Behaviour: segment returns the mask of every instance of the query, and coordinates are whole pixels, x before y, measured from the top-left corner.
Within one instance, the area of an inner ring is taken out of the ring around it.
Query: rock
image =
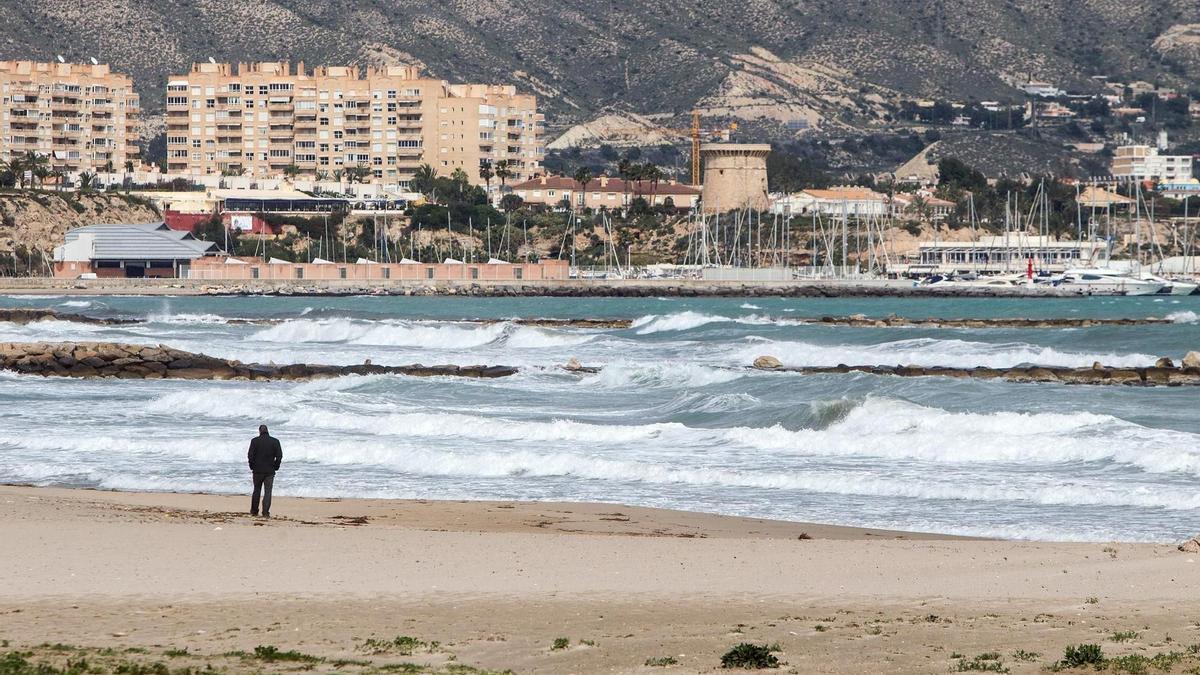
[[[784,367],[781,361],[775,357],[765,355],[756,358],[753,363],[753,367],[757,369],[778,369]]]
[[[1182,361],[1182,368],[1200,368],[1200,351],[1189,351],[1184,357]]]
[[[1104,367],[1099,361],[1095,361],[1092,365],[1092,369],[1095,370],[1102,370],[1106,369]]]
[[[1163,368],[1174,369],[1175,366],[1171,358],[1163,357],[1158,359],[1155,363],[1155,368]]]
[[[81,378],[112,377],[123,379],[159,379],[164,378],[196,380],[307,380],[356,374],[396,374],[412,376],[433,376],[487,378],[506,377],[518,373],[514,367],[480,365],[461,367],[456,365],[424,366],[376,366],[368,359],[364,364],[353,366],[294,364],[279,366],[272,364],[248,364],[159,346],[155,347],[109,343],[56,344],[34,343],[2,343],[0,347],[0,368],[33,375],[77,377]],[[598,369],[579,366],[580,372],[598,372]]]
[[[1192,538],[1177,547],[1179,551],[1187,553],[1200,553],[1200,536]]]

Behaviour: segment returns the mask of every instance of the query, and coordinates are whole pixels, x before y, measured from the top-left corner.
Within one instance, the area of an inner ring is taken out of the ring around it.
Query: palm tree
[[[90,192],[93,183],[96,177],[95,173],[87,171],[84,171],[79,174],[79,190],[82,192]]]
[[[436,170],[431,165],[426,163],[417,168],[409,184],[410,190],[425,195],[430,194],[433,190],[435,181],[437,177]]]
[[[508,178],[512,176],[512,172],[510,169],[510,164],[508,160],[500,160],[496,165],[494,172],[496,177],[501,181],[502,188],[504,187]]]
[[[647,163],[642,166],[642,178],[649,181],[651,186],[651,195],[650,204],[653,206],[656,196],[657,187],[663,176],[663,171],[656,165],[652,163]]]
[[[586,167],[581,167],[574,173],[574,180],[582,186],[580,194],[579,205],[586,208],[586,198],[587,186],[592,182],[594,177],[590,169]]]
[[[63,189],[63,185],[65,181],[66,174],[59,169],[55,168],[50,170],[49,176],[54,179],[56,186],[56,191],[60,191]]]
[[[297,176],[301,173],[301,169],[297,165],[293,164],[288,164],[283,170],[284,175],[288,178],[289,181],[294,181]]]
[[[495,177],[495,173],[490,164],[482,164],[479,171],[480,178],[484,180],[486,185],[486,191],[490,196],[490,181]]]
[[[630,182],[633,178],[635,166],[628,158],[621,158],[617,165],[617,172],[622,181],[624,195],[623,204],[623,208],[628,208],[630,199]]]
[[[47,157],[30,150],[21,161],[22,175],[25,171],[29,172],[39,186],[44,182],[44,179],[50,175],[49,161]],[[22,178],[22,187],[24,186]]]
[[[365,165],[360,164],[347,170],[347,174],[349,182],[354,183],[366,183],[371,173],[371,169]]]

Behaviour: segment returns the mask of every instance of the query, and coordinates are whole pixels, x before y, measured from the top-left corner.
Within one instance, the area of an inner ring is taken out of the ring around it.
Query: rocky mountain
[[[1012,84],[1033,77],[1067,88],[1094,86],[1092,74],[1184,85],[1200,76],[1200,23],[1198,0],[779,0],[640,2],[624,0],[159,0],[45,0],[34,2],[3,1],[5,21],[0,22],[0,57],[83,60],[93,56],[135,76],[149,112],[161,109],[166,77],[210,57],[223,61],[285,59],[317,63],[417,62],[434,75],[451,80],[509,82],[542,95],[551,129],[560,131],[616,111],[669,118],[699,107],[710,115],[755,119],[788,127],[860,128],[883,122],[898,97],[1017,98]]]

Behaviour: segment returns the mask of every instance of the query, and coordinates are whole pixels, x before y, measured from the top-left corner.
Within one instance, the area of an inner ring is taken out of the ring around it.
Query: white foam
[[[751,315],[739,317],[729,317],[706,314],[690,311],[663,315],[646,315],[635,320],[631,326],[638,334],[645,335],[663,332],[682,331],[690,330],[713,323],[735,323],[747,325],[800,325],[798,321]]]
[[[735,362],[744,365],[763,355],[775,356],[788,366],[880,365],[904,365],[966,367],[1009,367],[1025,364],[1072,367],[1087,367],[1098,361],[1106,365],[1120,367],[1134,367],[1152,365],[1157,358],[1147,354],[1069,352],[1027,343],[988,343],[953,339],[917,338],[874,344],[861,345],[849,344],[827,345],[804,342],[760,342],[735,352]]]
[[[583,381],[589,386],[617,390],[635,390],[640,387],[702,387],[730,382],[749,375],[748,371],[729,368],[722,368],[680,361],[653,363],[629,361],[616,361],[606,364],[598,374],[586,376]]]
[[[525,326],[518,326],[505,340],[505,346],[523,349],[537,349],[550,347],[577,346],[590,342],[595,339],[595,335],[572,334]]]
[[[762,307],[749,303],[744,303],[740,305],[740,309],[755,310],[761,310]]]
[[[173,314],[162,313],[158,314],[152,314],[147,317],[148,322],[154,323],[175,324],[185,325],[194,324],[226,324],[230,320],[226,317],[209,313],[175,313]]]
[[[80,301],[74,300],[60,303],[60,306],[76,308],[84,308],[92,306],[92,302],[88,301]]]
[[[369,322],[344,319],[287,321],[258,331],[246,338],[251,341],[289,343],[336,343],[440,349],[452,349],[478,347],[491,343],[503,336],[511,324],[499,323],[464,326],[451,324],[414,323],[395,321]]]
[[[1193,311],[1179,311],[1168,314],[1166,318],[1174,323],[1191,324],[1200,323],[1200,315]]]

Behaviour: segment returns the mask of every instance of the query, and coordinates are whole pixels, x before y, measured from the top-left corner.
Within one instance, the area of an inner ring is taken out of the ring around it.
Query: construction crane
[[[728,126],[713,130],[702,130],[701,125],[701,112],[693,111],[691,115],[691,126],[687,129],[682,129],[652,126],[611,128],[607,130],[608,134],[615,135],[639,136],[649,131],[657,131],[688,138],[691,143],[691,153],[690,184],[698,187],[702,182],[700,150],[701,144],[705,137],[711,138],[718,137],[728,141],[732,133],[738,129],[738,122],[732,122]]]

